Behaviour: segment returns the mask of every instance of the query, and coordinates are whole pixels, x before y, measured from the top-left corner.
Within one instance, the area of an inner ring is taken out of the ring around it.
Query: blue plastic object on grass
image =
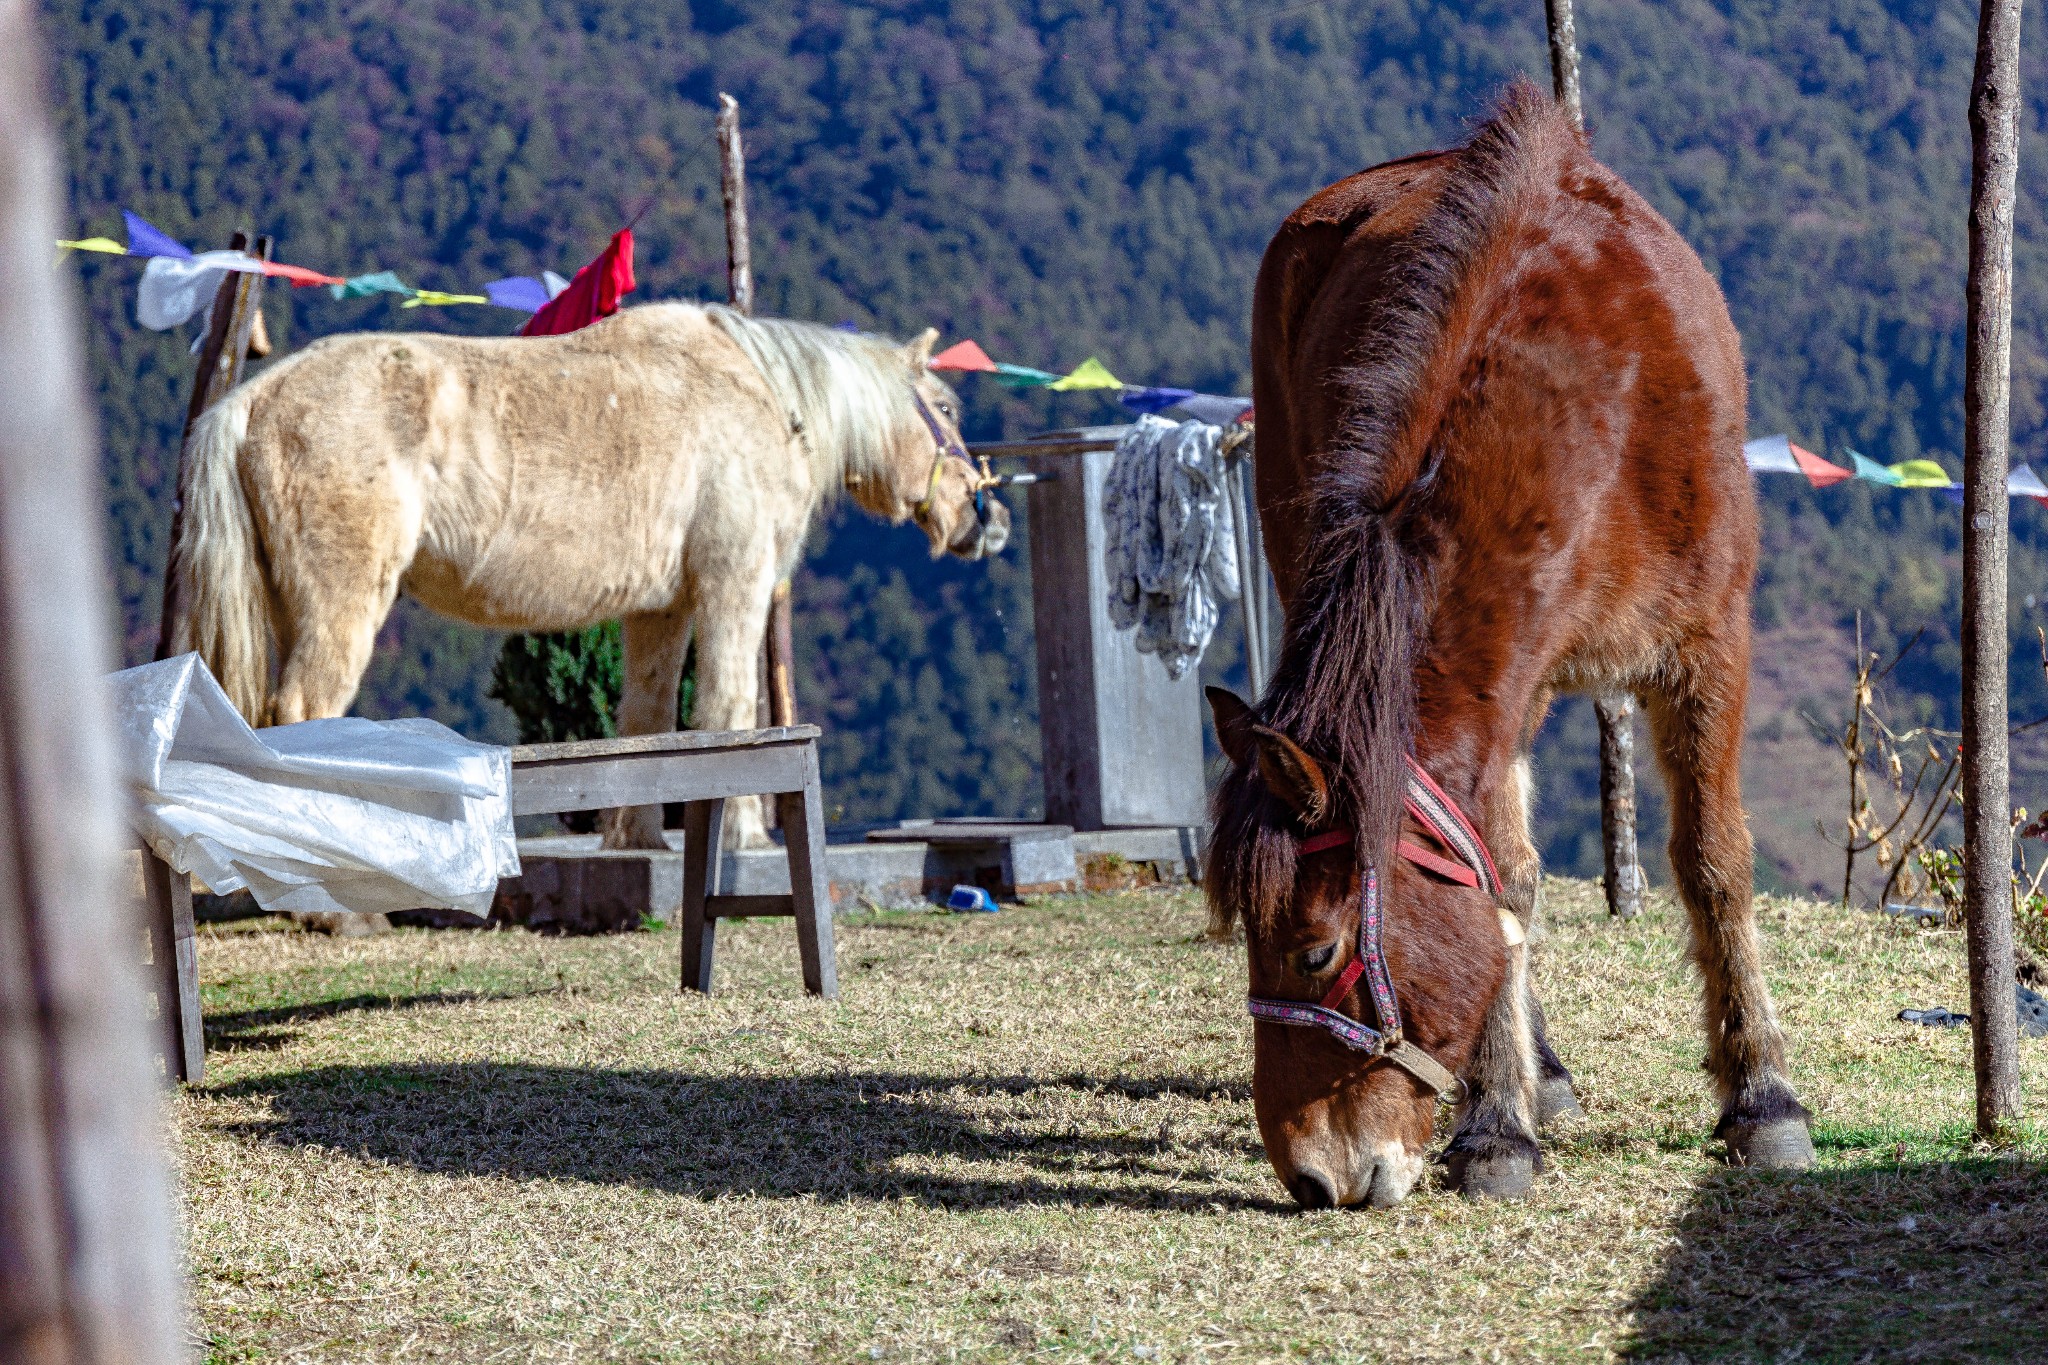
[[[996,913],[999,907],[989,893],[981,887],[968,885],[955,885],[945,902],[950,910],[961,913]]]

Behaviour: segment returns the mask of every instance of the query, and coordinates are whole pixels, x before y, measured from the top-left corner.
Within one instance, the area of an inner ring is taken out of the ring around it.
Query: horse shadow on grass
[[[1632,1303],[1633,1331],[1620,1353],[1631,1361],[1931,1362],[2048,1359],[2048,1166],[2015,1158],[1958,1156],[1954,1161],[1891,1161],[1878,1149],[1868,1165],[1833,1166],[1794,1176],[1727,1170],[1701,1182],[1658,1277]]]
[[[989,1076],[845,1072],[794,1077],[471,1063],[323,1067],[213,1086],[211,1095],[263,1102],[266,1118],[223,1121],[220,1131],[286,1146],[317,1147],[436,1173],[588,1181],[715,1198],[723,1195],[858,1200],[913,1199],[939,1206],[1104,1205],[1154,1210],[1281,1210],[1292,1206],[1248,1188],[1237,1163],[1263,1155],[1228,1116],[1208,1112],[1104,1116],[1099,1106],[1165,1099],[1243,1102],[1249,1087],[1183,1077]]]

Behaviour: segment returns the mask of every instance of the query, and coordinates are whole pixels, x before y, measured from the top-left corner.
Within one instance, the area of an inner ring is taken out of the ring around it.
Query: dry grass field
[[[347,942],[264,928],[203,935],[210,1073],[175,1105],[197,1333],[212,1361],[897,1360],[1333,1361],[1568,1360],[1944,1361],[2048,1358],[2048,1041],[2022,1043],[2033,1122],[2003,1151],[1971,1146],[1968,1037],[1895,1023],[1902,1005],[1963,1004],[1961,939],[1802,902],[1765,901],[1760,914],[1797,1082],[1817,1114],[1821,1168],[1796,1178],[1726,1170],[1710,1150],[1694,988],[1669,900],[1626,927],[1608,924],[1590,885],[1552,882],[1540,976],[1559,1048],[1580,1076],[1587,1118],[1549,1141],[1550,1169],[1526,1203],[1479,1206],[1430,1187],[1391,1213],[1294,1213],[1264,1163],[1251,1113],[1241,950],[1203,941],[1198,897],[1156,891],[1056,900],[983,917],[891,913],[841,923],[841,1002],[804,999],[787,922],[728,927],[715,998],[678,995],[673,931],[583,941],[425,930]]]

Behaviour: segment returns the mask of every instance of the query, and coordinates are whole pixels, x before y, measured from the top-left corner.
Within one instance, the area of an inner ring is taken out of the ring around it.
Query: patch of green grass
[[[1045,900],[988,917],[883,911],[839,921],[840,1002],[803,997],[787,920],[722,926],[713,997],[679,994],[672,933],[575,940],[502,933],[408,931],[364,941],[272,932],[202,934],[210,1032],[209,1079],[175,1106],[196,1309],[222,1359],[1013,1360],[1863,1359],[1993,1359],[2042,1336],[2046,1136],[2037,1112],[1998,1150],[1972,1143],[1968,1035],[1897,1024],[1902,1004],[1964,1003],[1961,939],[1779,897],[1760,903],[1760,921],[1795,1080],[1817,1117],[1818,1170],[1797,1177],[1728,1170],[1719,1159],[1679,915],[1662,896],[1632,924],[1607,921],[1595,886],[1549,882],[1537,973],[1557,1046],[1578,1075],[1587,1117],[1547,1137],[1549,1172],[1524,1202],[1474,1205],[1431,1184],[1388,1213],[1294,1213],[1266,1165],[1251,1111],[1242,949],[1207,941],[1198,897],[1149,891]],[[2048,1083],[2041,1043],[2022,1049],[2030,1096]]]

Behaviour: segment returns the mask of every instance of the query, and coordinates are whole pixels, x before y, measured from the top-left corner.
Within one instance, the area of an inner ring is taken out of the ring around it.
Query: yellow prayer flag
[[[1048,387],[1054,390],[1065,391],[1100,389],[1120,389],[1124,386],[1096,357],[1090,357],[1068,374],[1053,382]]]
[[[476,295],[461,295],[422,289],[406,300],[401,306],[405,308],[459,304],[487,304],[491,301],[486,296]]]
[[[59,240],[55,243],[59,248],[76,251],[84,251],[118,255],[128,255],[128,249],[124,244],[105,237],[93,237],[79,240]]]
[[[1937,462],[1926,459],[1917,459],[1900,462],[1887,467],[1899,477],[1897,486],[1908,488],[1948,488],[1954,485],[1949,475]]]

